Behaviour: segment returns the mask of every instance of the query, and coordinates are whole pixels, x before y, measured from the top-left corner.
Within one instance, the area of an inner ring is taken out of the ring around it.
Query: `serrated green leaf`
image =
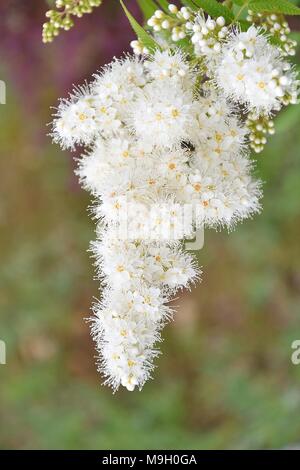
[[[143,13],[144,17],[146,20],[150,18],[154,13],[157,9],[157,7],[154,1],[152,0],[137,0],[138,4],[140,8]]]
[[[253,0],[249,2],[249,9],[255,12],[261,12],[280,13],[288,15],[300,15],[300,8],[295,5],[287,0]]]
[[[239,5],[237,6],[242,6],[246,3],[248,2],[245,0],[232,0],[234,4]]]
[[[233,15],[229,8],[215,0],[193,0],[193,1],[197,6],[201,8],[211,16],[214,17],[224,16],[225,20],[229,22],[233,20]]]
[[[132,28],[136,34],[138,38],[143,44],[146,47],[151,51],[153,51],[157,49],[160,49],[160,47],[156,42],[144,29],[135,19],[128,10],[122,0],[120,0],[121,5],[129,21]]]

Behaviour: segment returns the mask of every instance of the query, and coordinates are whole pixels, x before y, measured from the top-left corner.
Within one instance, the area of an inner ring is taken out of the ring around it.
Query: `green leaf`
[[[246,3],[248,2],[245,0],[232,0],[234,4],[239,5],[237,6],[242,6]]]
[[[156,42],[144,29],[135,19],[128,10],[124,4],[122,0],[120,0],[121,5],[132,27],[138,38],[143,44],[146,47],[151,51],[153,51],[161,47],[156,43]]]
[[[168,6],[169,6],[169,2],[166,0],[156,0],[156,1],[161,8],[167,13],[169,13]]]
[[[295,5],[287,0],[253,0],[249,2],[249,9],[255,12],[261,12],[280,13],[288,15],[300,15],[300,8]]]
[[[211,16],[214,17],[224,16],[225,20],[229,22],[233,20],[233,15],[229,8],[215,0],[193,0],[193,1],[197,6],[201,8]]]
[[[191,0],[181,0],[181,3],[186,6],[191,8],[192,10],[196,10],[197,8],[196,4]]]
[[[138,3],[140,8],[142,11],[145,19],[149,19],[154,13],[157,9],[157,7],[153,0],[137,0]]]

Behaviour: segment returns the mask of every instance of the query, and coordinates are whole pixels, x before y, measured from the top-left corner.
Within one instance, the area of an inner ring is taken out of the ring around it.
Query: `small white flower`
[[[138,138],[143,139],[146,143],[151,142],[158,146],[171,147],[179,143],[189,135],[193,117],[193,105],[191,92],[182,90],[181,86],[174,84],[170,87],[168,82],[163,81],[158,84],[154,83],[147,84],[131,108],[131,114],[132,126]]]
[[[94,76],[95,80],[91,86],[92,93],[101,101],[108,104],[117,110],[118,114],[122,120],[128,111],[128,106],[134,99],[140,87],[144,86],[146,82],[146,77],[144,71],[144,65],[138,58],[126,57],[122,60],[116,59],[102,71]]]
[[[145,66],[151,78],[155,80],[167,80],[169,84],[172,81],[177,82],[187,89],[191,89],[194,83],[195,75],[189,66],[182,52],[179,50],[172,52],[166,51],[162,51],[157,50],[154,55],[145,62]]]
[[[68,148],[73,149],[76,144],[90,144],[98,132],[95,116],[96,114],[94,109],[92,96],[87,93],[85,94],[85,89],[83,88],[78,92],[71,96],[70,100],[62,100],[57,108],[57,112],[53,121],[53,133],[52,133],[54,141],[59,143],[64,148]]]
[[[112,104],[112,100],[106,100],[94,98],[93,102],[94,112],[94,118],[96,125],[101,133],[102,136],[110,137],[115,134],[121,126],[121,121],[119,117],[117,109]]]

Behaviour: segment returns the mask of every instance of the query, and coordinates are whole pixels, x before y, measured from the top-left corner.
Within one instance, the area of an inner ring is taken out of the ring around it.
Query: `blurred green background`
[[[51,119],[50,106],[55,105],[58,96],[66,96],[73,82],[80,83],[115,54],[119,54],[134,36],[116,2],[107,2],[93,14],[79,20],[72,31],[62,34],[52,45],[41,44],[41,26],[47,6],[46,2],[8,0],[0,5],[0,77],[7,84],[7,105],[0,105],[0,194],[0,290],[0,337],[7,345],[7,365],[0,365],[0,447],[14,449],[221,449],[280,448],[300,444],[300,367],[291,364],[291,341],[300,338],[300,165],[299,156],[300,134],[300,107],[293,106],[282,112],[276,122],[276,133],[263,153],[257,157],[257,173],[265,182],[262,214],[238,227],[233,233],[206,231],[204,249],[197,254],[204,271],[202,283],[190,293],[184,293],[179,300],[176,321],[164,329],[163,355],[158,359],[153,381],[147,383],[142,392],[129,393],[121,390],[114,395],[102,384],[94,363],[94,347],[84,318],[89,317],[92,298],[100,295],[87,250],[95,230],[86,210],[90,203],[88,195],[78,187],[73,171],[72,155],[51,144],[46,125]],[[299,29],[299,21],[293,19],[292,26]],[[135,11],[135,1],[127,4]]]

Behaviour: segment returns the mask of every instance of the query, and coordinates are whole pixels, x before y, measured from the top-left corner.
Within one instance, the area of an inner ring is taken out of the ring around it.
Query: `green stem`
[[[243,4],[236,14],[234,18],[233,23],[237,21],[239,18],[241,14],[246,7],[248,7],[249,1],[250,0],[247,0],[245,4]]]

